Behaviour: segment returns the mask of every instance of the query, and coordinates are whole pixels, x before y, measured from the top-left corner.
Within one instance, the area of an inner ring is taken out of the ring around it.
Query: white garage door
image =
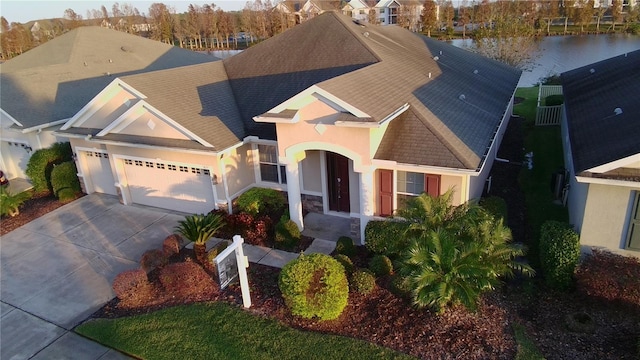
[[[124,166],[129,192],[133,203],[169,209],[189,213],[206,213],[214,209],[214,200],[212,182],[209,170],[197,165],[179,164],[150,159],[146,160],[124,159]]]
[[[88,172],[85,176],[85,181],[90,180],[92,188],[94,192],[117,195],[115,185],[108,154],[106,153],[94,151],[81,151],[84,157]]]

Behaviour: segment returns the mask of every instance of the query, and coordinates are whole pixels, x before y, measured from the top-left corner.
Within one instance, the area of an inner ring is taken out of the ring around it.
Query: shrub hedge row
[[[573,230],[569,224],[555,221],[548,221],[542,224],[540,242],[540,254],[541,266],[545,281],[550,286],[559,289],[567,289],[571,285],[574,273],[578,264],[580,257],[580,250],[579,235]]]
[[[385,255],[392,257],[397,256],[407,245],[406,237],[404,235],[408,227],[408,223],[395,221],[379,221],[370,221],[365,228],[365,246],[373,253]]]
[[[31,156],[27,164],[25,173],[30,179],[35,191],[54,191],[51,182],[51,174],[55,165],[72,160],[72,150],[69,142],[60,142],[52,145],[48,148],[36,150]]]

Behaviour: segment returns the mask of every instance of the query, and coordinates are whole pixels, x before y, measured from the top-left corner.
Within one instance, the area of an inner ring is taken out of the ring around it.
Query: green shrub
[[[77,171],[75,163],[73,161],[70,161],[55,165],[51,173],[51,182],[53,193],[60,201],[69,201],[75,199],[81,191],[80,184],[77,175]]]
[[[307,318],[312,318],[316,317],[322,320],[336,319],[342,312],[347,305],[349,288],[344,268],[338,261],[330,256],[322,254],[312,254],[307,256],[303,255],[285,265],[279,276],[279,286],[286,304],[294,314]]]
[[[369,264],[369,269],[377,276],[384,276],[389,275],[393,273],[393,266],[391,260],[387,256],[383,255],[375,255],[371,260]]]
[[[5,187],[0,187],[0,215],[4,216],[8,215],[12,217],[19,214],[19,208],[25,201],[29,199],[31,195],[30,192],[23,192],[15,194],[10,193]]]
[[[375,281],[375,277],[370,271],[360,269],[355,271],[352,275],[350,279],[350,286],[351,290],[365,295],[371,293],[375,287],[376,283]]]
[[[283,216],[276,226],[275,231],[275,238],[276,244],[285,249],[291,249],[295,247],[299,242],[301,238],[301,233],[295,222]]]
[[[66,142],[67,143],[54,143],[50,148],[36,150],[31,156],[27,164],[25,173],[30,178],[35,191],[51,191],[53,190],[51,182],[51,173],[55,165],[72,160],[72,152],[70,143]]]
[[[390,256],[394,256],[399,254],[406,247],[407,243],[406,239],[404,235],[409,225],[408,223],[389,220],[383,221],[370,221],[365,228],[365,245],[367,249],[374,253]]]
[[[337,254],[343,254],[350,257],[354,255],[356,250],[353,241],[350,237],[342,236],[337,241],[335,250]]]
[[[254,216],[261,214],[281,213],[284,209],[285,201],[283,194],[276,190],[265,188],[252,188],[241,195],[237,200],[237,205],[239,210],[250,214]]]
[[[490,214],[498,221],[501,217],[506,225],[508,219],[508,210],[506,202],[503,198],[496,196],[489,196],[491,197],[482,198],[479,203],[480,206]]]
[[[347,274],[352,274],[355,269],[355,267],[351,259],[347,256],[343,254],[338,254],[334,256],[335,259],[342,264]]]
[[[553,106],[562,105],[564,101],[563,95],[550,95],[545,98],[545,105],[548,106]]]
[[[566,289],[572,284],[572,278],[579,261],[580,255],[580,246],[578,234],[573,230],[569,224],[555,221],[547,221],[541,226],[540,251],[541,268],[545,278],[545,282],[550,286],[559,289]]]
[[[404,277],[398,274],[394,274],[392,278],[391,283],[391,291],[395,294],[404,298],[410,298],[411,294],[411,285],[409,281]]]

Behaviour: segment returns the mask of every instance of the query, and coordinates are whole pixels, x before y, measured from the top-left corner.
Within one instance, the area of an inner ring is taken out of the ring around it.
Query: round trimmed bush
[[[383,221],[370,221],[365,228],[365,245],[367,249],[374,253],[390,256],[395,256],[397,255],[406,248],[407,244],[405,233],[409,225],[409,223],[389,220],[385,220]]]
[[[286,304],[293,314],[306,318],[312,318],[316,317],[322,320],[329,320],[336,319],[342,312],[347,305],[349,288],[344,268],[336,259],[324,254],[312,254],[307,256],[303,255],[285,265],[279,276],[279,286]]]
[[[342,236],[337,241],[335,250],[337,254],[343,254],[347,256],[353,256],[355,253],[355,246],[353,245],[353,241],[350,237]]]
[[[336,260],[342,264],[347,274],[352,274],[355,269],[355,267],[351,259],[347,256],[343,254],[338,254],[334,256]]]
[[[569,224],[555,221],[548,221],[542,224],[540,242],[539,246],[541,266],[545,281],[550,286],[559,289],[567,289],[571,285],[574,273],[578,264],[580,257],[580,248],[579,235],[573,230]]]
[[[297,225],[291,220],[283,216],[276,226],[275,230],[276,234],[275,238],[276,244],[280,245],[286,249],[290,249],[294,247],[298,244],[301,238],[301,233]]]
[[[54,166],[61,163],[72,160],[72,152],[70,143],[66,142],[64,143],[60,142],[52,145],[49,148],[36,150],[29,159],[25,172],[31,181],[35,191],[52,191],[51,176]]]
[[[354,272],[351,277],[350,282],[350,286],[351,290],[365,295],[371,293],[375,287],[375,276],[371,272],[367,270],[363,270],[359,269]]]
[[[75,163],[72,161],[68,161],[54,166],[51,172],[51,184],[54,195],[61,201],[68,201],[76,199],[81,190],[80,184],[77,175],[77,171]]]
[[[285,201],[283,194],[277,190],[265,188],[252,188],[238,197],[237,201],[237,205],[240,211],[256,216],[259,214],[266,214],[279,213],[281,214],[284,209]]]
[[[393,273],[393,265],[391,261],[387,256],[383,255],[375,255],[370,261],[369,265],[369,269],[377,276],[384,276],[389,275]]]

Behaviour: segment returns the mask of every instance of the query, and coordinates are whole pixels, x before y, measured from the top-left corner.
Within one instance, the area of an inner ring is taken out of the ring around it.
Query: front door
[[[327,166],[327,174],[329,205],[329,210],[341,212],[350,212],[349,178],[349,159],[339,154],[327,152],[326,154]]]

